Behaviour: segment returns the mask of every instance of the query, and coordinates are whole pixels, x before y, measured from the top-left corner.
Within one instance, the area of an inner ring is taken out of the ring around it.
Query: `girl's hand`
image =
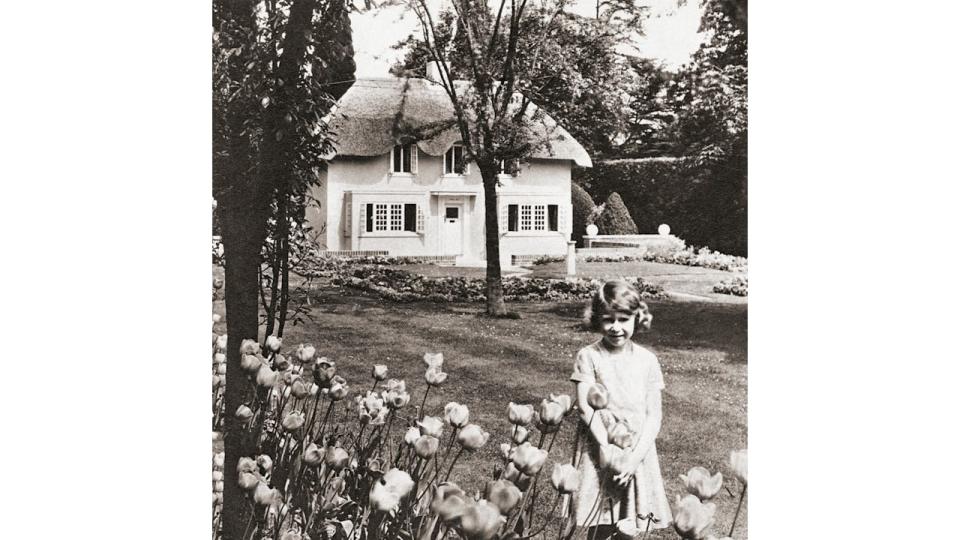
[[[634,473],[625,472],[614,476],[614,480],[617,485],[622,488],[627,487],[632,479],[633,479]]]

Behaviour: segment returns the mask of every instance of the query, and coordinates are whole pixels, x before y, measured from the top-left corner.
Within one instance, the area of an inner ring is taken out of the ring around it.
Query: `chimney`
[[[432,61],[428,61],[426,64],[426,74],[425,78],[430,81],[440,84],[443,82],[440,75],[440,66],[438,62]]]

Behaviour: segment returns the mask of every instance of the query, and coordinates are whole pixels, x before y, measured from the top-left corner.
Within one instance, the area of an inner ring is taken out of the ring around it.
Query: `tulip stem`
[[[432,385],[428,384],[421,403],[420,409],[418,413],[418,421],[423,419],[424,413],[425,404]]]
[[[444,477],[444,482],[446,482],[450,475],[455,464],[458,460],[464,449],[462,445],[458,451],[450,465]]]
[[[544,521],[542,525],[536,532],[532,532],[527,535],[519,537],[521,539],[528,539],[538,535],[544,530],[551,521],[550,516],[553,516],[560,502],[562,495],[559,491],[556,500],[547,516]],[[532,525],[533,519],[533,515],[531,511],[530,525]]]
[[[737,519],[739,515],[744,497],[747,489],[747,485],[744,485],[739,498],[738,504],[728,536],[732,537],[736,523]]]

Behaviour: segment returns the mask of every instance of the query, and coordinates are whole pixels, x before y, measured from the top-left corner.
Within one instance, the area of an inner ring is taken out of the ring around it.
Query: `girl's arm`
[[[608,444],[608,434],[599,413],[594,414],[594,409],[588,404],[587,395],[589,390],[593,383],[585,382],[578,382],[576,386],[577,388],[577,402],[578,406],[581,411],[581,417],[585,425],[589,425],[589,429],[594,439],[599,445],[601,449]]]
[[[633,447],[631,454],[632,463],[638,468],[652,447],[660,431],[662,420],[662,398],[660,389],[655,390],[651,389],[647,395],[646,406],[646,419],[637,442]]]

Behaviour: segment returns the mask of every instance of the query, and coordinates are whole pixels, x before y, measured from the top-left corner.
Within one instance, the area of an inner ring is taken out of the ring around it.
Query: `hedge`
[[[638,228],[617,191],[610,194],[605,203],[604,209],[598,220],[598,226],[600,234],[607,235],[634,235],[638,234]]]
[[[580,186],[576,184],[572,184],[571,203],[572,201],[572,212],[573,238],[576,242],[578,247],[583,247],[583,238],[586,234],[586,227],[589,223],[590,218],[596,208],[594,201],[586,191]]]

